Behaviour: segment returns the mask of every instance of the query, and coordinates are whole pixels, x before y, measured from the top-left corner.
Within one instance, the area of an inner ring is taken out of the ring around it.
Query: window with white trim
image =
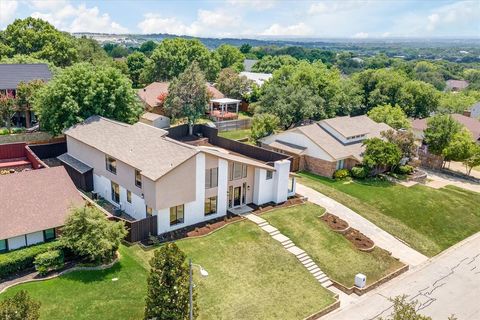
[[[205,174],[205,187],[206,189],[218,187],[218,168],[212,168],[210,169],[206,169]]]

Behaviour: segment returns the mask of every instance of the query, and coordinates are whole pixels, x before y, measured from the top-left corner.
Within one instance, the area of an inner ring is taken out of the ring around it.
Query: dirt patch
[[[329,227],[335,231],[340,232],[346,231],[349,227],[349,224],[345,221],[336,216],[329,213],[325,213],[324,215],[319,218],[324,221]]]
[[[355,245],[355,247],[362,251],[366,251],[368,252],[373,250],[375,245],[373,241],[369,238],[356,229],[351,228],[345,233],[345,237],[351,242]]]

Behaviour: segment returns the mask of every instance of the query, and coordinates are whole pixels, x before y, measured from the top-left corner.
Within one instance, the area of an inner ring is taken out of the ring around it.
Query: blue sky
[[[62,30],[73,32],[138,33],[166,33],[199,36],[226,37],[301,37],[332,38],[336,37],[359,38],[411,37],[480,37],[480,0],[469,1],[433,0],[414,1],[410,0],[381,0],[297,1],[265,0],[185,1],[119,1],[111,0],[99,1],[51,0],[0,0],[0,29],[3,29],[16,18],[23,18],[29,16],[39,17],[47,20]]]

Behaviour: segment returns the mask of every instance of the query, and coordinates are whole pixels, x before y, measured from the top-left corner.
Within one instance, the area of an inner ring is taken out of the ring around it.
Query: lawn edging
[[[304,320],[314,320],[318,319],[327,314],[339,308],[340,308],[340,300],[338,294],[335,294],[334,299],[335,297],[336,301],[319,311],[304,318]]]
[[[360,296],[374,289],[387,282],[409,270],[409,265],[406,264],[389,274],[385,276],[371,284],[363,288],[359,288],[355,286],[347,287],[332,279],[330,279],[335,287],[345,293],[349,295],[354,293]]]
[[[109,263],[91,267],[87,266],[74,266],[53,274],[49,276],[40,278],[32,278],[18,281],[6,286],[0,290],[0,294],[4,293],[7,290],[15,286],[31,282],[36,282],[48,280],[53,279],[66,274],[76,271],[94,271],[105,270],[113,267],[119,260],[119,256],[117,256],[113,261]],[[28,276],[30,275],[25,275]]]

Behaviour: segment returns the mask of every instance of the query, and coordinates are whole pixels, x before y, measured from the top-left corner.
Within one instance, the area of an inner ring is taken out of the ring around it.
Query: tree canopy
[[[252,68],[252,71],[266,73],[272,73],[276,70],[283,66],[290,66],[298,64],[298,60],[293,57],[289,55],[283,55],[273,56],[267,55],[260,60],[255,63]]]
[[[136,121],[141,110],[134,91],[131,87],[131,81],[118,70],[112,67],[100,66],[95,66],[86,63],[82,63],[66,68],[43,87],[35,94],[33,107],[41,122],[42,128],[53,134],[59,134],[64,129],[84,120],[94,114],[129,123]]]
[[[363,141],[366,148],[363,157],[363,164],[370,168],[374,168],[382,166],[395,167],[400,161],[402,156],[401,151],[398,146],[390,142],[383,140],[379,138],[373,138]]]
[[[140,83],[140,76],[142,72],[144,66],[147,60],[147,57],[142,52],[136,51],[128,56],[126,60],[126,63],[128,67],[128,70],[131,81],[132,79],[133,86],[137,87]]]
[[[195,61],[203,72],[208,80],[215,80],[220,68],[220,63],[214,53],[209,51],[199,40],[192,40],[180,38],[164,39],[151,54],[151,62],[146,66],[145,77],[149,82],[170,80],[180,75],[191,64]]]
[[[393,107],[388,104],[384,105],[375,107],[368,112],[368,116],[373,120],[378,123],[386,123],[391,127],[395,129],[409,128],[411,126],[409,121],[404,111],[398,106]]]
[[[449,145],[452,140],[453,136],[460,132],[462,125],[449,115],[437,115],[427,120],[427,127],[424,131],[424,140],[428,147],[429,152],[436,155],[442,155],[445,148]]]
[[[36,58],[45,59],[52,62],[57,66],[68,66],[78,60],[78,53],[74,38],[68,34],[59,31],[46,21],[39,19],[29,17],[24,19],[17,19],[7,27],[3,33],[4,46],[11,48],[10,52],[17,54],[31,55]],[[3,51],[10,51],[4,48]]]
[[[462,162],[470,158],[473,154],[475,150],[475,143],[471,134],[466,128],[462,128],[461,130],[453,135],[450,142],[448,144],[443,150],[442,153],[445,161],[455,161]]]
[[[241,71],[244,69],[243,64],[245,57],[243,53],[236,47],[230,45],[224,44],[217,48],[216,52],[218,56],[220,62],[221,68],[231,68],[237,71]]]
[[[40,308],[41,304],[30,297],[27,291],[21,290],[11,297],[0,301],[0,319],[5,320],[38,320],[40,317]]]
[[[185,262],[186,258],[185,254],[181,251],[175,243],[168,243],[155,251],[153,257],[150,261],[150,273],[147,280],[148,285],[147,290],[146,304],[144,316],[145,320],[155,319],[170,320],[185,320],[189,319],[189,270]],[[196,293],[194,290],[193,295],[193,310],[194,318],[196,318],[198,311],[196,300]]]
[[[246,95],[249,90],[251,86],[251,81],[246,78],[245,76],[241,76],[231,68],[227,68],[220,71],[217,80],[217,89],[221,92],[227,97],[234,99],[242,99]]]
[[[261,114],[255,114],[252,120],[251,133],[250,137],[253,142],[257,143],[259,139],[274,134],[279,125],[280,121],[277,116],[266,113]]]

